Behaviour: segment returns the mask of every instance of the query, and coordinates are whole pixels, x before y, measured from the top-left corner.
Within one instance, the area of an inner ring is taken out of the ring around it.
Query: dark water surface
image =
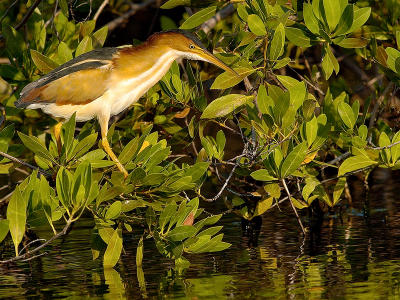
[[[327,214],[321,222],[316,222],[305,240],[300,233],[297,221],[290,210],[282,207],[282,212],[275,208],[263,216],[257,247],[248,247],[248,238],[242,236],[241,222],[239,217],[233,214],[224,216],[222,220],[226,241],[232,243],[232,247],[223,253],[190,256],[191,267],[182,272],[174,271],[173,263],[161,257],[151,241],[145,243],[143,274],[136,272],[135,255],[138,238],[135,234],[127,235],[124,241],[125,253],[116,269],[104,270],[100,261],[93,261],[90,245],[91,222],[80,222],[64,240],[57,242],[49,254],[28,262],[0,267],[0,298],[61,298],[138,299],[145,298],[188,299],[400,299],[400,184],[399,173],[388,173],[379,169],[372,176],[367,205],[365,205],[365,193],[361,182],[355,181],[351,186],[353,201],[351,206],[345,205],[335,213]],[[138,281],[138,275],[145,277],[145,286]]]

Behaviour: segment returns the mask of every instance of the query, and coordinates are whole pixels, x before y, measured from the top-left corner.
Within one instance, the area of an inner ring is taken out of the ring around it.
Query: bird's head
[[[200,60],[208,62],[213,64],[225,70],[234,73],[235,75],[239,75],[235,71],[220,60],[207,50],[202,44],[194,35],[182,30],[172,30],[161,32],[156,34],[155,38],[161,43],[166,46],[175,50],[177,54],[181,57],[192,60]]]

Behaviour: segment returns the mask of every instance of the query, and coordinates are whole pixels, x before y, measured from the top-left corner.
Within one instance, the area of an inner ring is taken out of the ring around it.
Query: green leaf
[[[259,201],[258,200],[253,216],[258,216],[264,214],[272,205],[274,197],[269,197]]]
[[[136,252],[136,265],[137,267],[141,267],[142,266],[143,256],[143,236],[142,236],[139,241]]]
[[[26,218],[27,201],[23,197],[22,193],[19,186],[17,186],[12,195],[8,204],[7,209],[7,219],[9,223],[9,228],[12,239],[14,244],[15,250],[15,255],[18,256],[18,247],[23,237],[25,232]]]
[[[325,13],[327,23],[331,32],[335,29],[338,24],[339,20],[341,16],[341,12],[339,8],[339,1],[337,0],[323,0],[324,11]]]
[[[123,241],[122,238],[122,231],[119,229],[115,229],[108,243],[106,250],[104,254],[104,259],[103,263],[104,267],[109,268],[111,268],[115,266],[119,259],[121,254]]]
[[[98,133],[94,133],[84,138],[76,145],[68,158],[78,158],[85,154],[89,149],[93,147],[97,140]]]
[[[255,171],[250,174],[250,176],[256,180],[263,181],[271,181],[276,180],[276,178],[270,175],[268,171],[265,169],[260,169],[256,171]]]
[[[120,215],[121,211],[122,205],[121,201],[115,201],[108,209],[105,216],[105,219],[108,220],[117,218]]]
[[[251,31],[252,32],[258,36],[262,36],[266,35],[266,28],[263,22],[259,16],[255,14],[252,14],[248,16],[247,20],[249,28]]]
[[[340,199],[341,194],[342,194],[346,184],[346,177],[343,177],[339,178],[334,188],[333,197],[333,203],[334,205],[337,204]]]
[[[400,72],[399,68],[397,68],[396,63],[400,57],[400,51],[397,50],[391,47],[387,47],[385,50],[387,57],[386,63],[389,68],[393,71],[396,72]]]
[[[29,149],[44,159],[49,161],[52,162],[54,161],[54,157],[51,154],[41,143],[37,137],[29,136],[26,135],[22,133],[18,132],[18,136],[19,136],[23,144]]]
[[[199,162],[189,167],[185,172],[184,176],[191,176],[193,182],[195,182],[197,181],[204,175],[208,168],[210,164],[211,163],[205,162]]]
[[[268,95],[266,89],[264,85],[260,85],[258,90],[257,97],[257,104],[260,112],[264,114],[269,114],[271,113],[271,109],[274,105],[274,103],[273,99],[269,96]]]
[[[348,30],[349,33],[358,30],[363,24],[367,22],[371,13],[371,8],[369,7],[359,8],[354,5],[353,8],[354,8],[353,15],[353,22],[351,27],[350,30]]]
[[[215,15],[216,7],[217,6],[210,6],[199,11],[188,18],[180,27],[180,29],[191,29],[196,27],[200,25]]]
[[[8,65],[2,64],[0,66],[0,76],[5,79],[10,79],[16,81],[22,81],[26,80],[26,79],[23,73],[17,68],[12,65]]]
[[[312,46],[312,40],[308,33],[305,31],[298,28],[291,27],[287,27],[285,31],[287,39],[297,46],[306,48]]]
[[[68,5],[67,1],[69,0],[60,0],[60,6],[61,10],[64,15],[64,16],[68,17],[69,15]]]
[[[392,158],[392,162],[395,163],[400,157],[400,144],[395,145],[390,148]],[[399,131],[393,136],[392,140],[392,144],[400,142],[400,131]]]
[[[344,48],[363,48],[368,44],[368,40],[357,38],[346,38],[336,44]]]
[[[358,155],[346,159],[340,166],[338,172],[338,176],[341,176],[347,173],[352,172],[356,170],[365,168],[376,164],[376,162],[368,157],[367,157],[363,155]]]
[[[67,62],[73,58],[72,52],[66,43],[62,42],[60,42],[57,52],[57,61],[61,64],[63,64]]]
[[[160,7],[163,9],[170,9],[174,8],[178,6],[184,5],[185,6],[190,6],[191,2],[191,0],[169,0]]]
[[[59,66],[59,64],[58,64],[49,58],[43,55],[37,51],[32,49],[30,51],[31,57],[34,63],[39,70],[45,74],[51,71]]]
[[[333,54],[330,46],[328,44],[325,48],[326,53],[329,59],[331,64],[333,65],[333,69],[334,69],[336,74],[338,74],[339,70],[339,64],[336,58]]]
[[[223,117],[234,111],[235,109],[248,103],[255,98],[252,96],[248,96],[240,94],[228,94],[230,95],[223,96],[215,100],[208,105],[204,111],[201,117],[202,119]]]
[[[338,108],[338,112],[343,122],[347,127],[351,129],[354,127],[356,120],[355,116],[354,116],[352,108],[345,102],[343,101],[339,103]]]
[[[81,56],[80,55],[90,51],[93,50],[92,41],[91,37],[87,36],[86,35],[78,45],[75,53],[75,57]]]
[[[339,36],[348,33],[353,23],[354,14],[353,12],[354,10],[353,5],[347,5],[343,12],[340,20],[338,26],[335,31],[335,36]]]
[[[304,3],[303,6],[303,15],[305,24],[309,30],[313,33],[318,35],[320,30],[319,25],[318,19],[316,17],[313,12],[311,4],[307,3]]]
[[[270,45],[270,49],[269,56],[270,60],[276,60],[282,55],[284,50],[285,34],[285,29],[282,23],[280,23],[277,27],[274,33],[274,35]]]
[[[307,149],[308,149],[306,141],[293,148],[293,149],[287,156],[283,162],[281,167],[280,170],[280,178],[284,178],[290,175],[296,170],[300,167],[301,164],[304,160],[307,154]]]
[[[311,146],[312,144],[315,140],[317,136],[318,128],[318,122],[316,117],[314,116],[311,120],[306,123],[306,137],[308,146]]]
[[[245,77],[250,75],[255,72],[255,70],[251,68],[241,67],[237,68],[233,68],[239,74],[237,75],[227,71],[221,74],[216,78],[211,87],[211,89],[226,89],[236,85],[242,81]]]
[[[182,225],[184,226],[180,226],[176,227],[167,234],[167,238],[172,241],[175,242],[181,241],[185,239],[193,236],[196,234],[197,230],[194,226]]]
[[[6,43],[6,48],[12,57],[17,58],[21,58],[23,54],[27,47],[22,35],[22,34],[17,31],[12,27],[5,23],[3,23],[2,29],[2,33],[5,39]]]
[[[2,242],[7,235],[9,231],[9,221],[7,219],[4,219],[0,220],[0,243]]]
[[[104,26],[92,34],[93,48],[101,48],[104,44],[107,37],[108,31],[108,26]]]
[[[159,225],[162,233],[164,230],[164,228],[168,223],[173,215],[175,215],[177,209],[177,205],[174,201],[173,203],[167,205],[163,210],[159,218]]]

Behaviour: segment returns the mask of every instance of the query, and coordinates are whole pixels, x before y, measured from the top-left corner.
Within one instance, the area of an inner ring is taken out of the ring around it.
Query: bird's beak
[[[223,69],[236,75],[237,76],[239,76],[239,74],[231,68],[224,63],[219,59],[212,54],[206,50],[202,50],[204,51],[201,53],[202,58],[211,63]]]

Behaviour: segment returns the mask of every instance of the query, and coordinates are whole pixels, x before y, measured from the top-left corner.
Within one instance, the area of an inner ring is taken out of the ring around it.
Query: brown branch
[[[7,260],[4,260],[0,261],[0,264],[4,264],[9,263],[16,261],[28,259],[31,255],[37,252],[51,243],[58,238],[65,235],[73,221],[69,220],[68,219],[67,223],[61,232],[58,233],[44,243],[32,250],[25,253],[25,254],[14,257]]]
[[[35,9],[40,3],[43,0],[36,0],[34,4],[30,7],[27,13],[23,18],[19,24],[14,27],[15,30],[19,30],[28,20],[29,18],[32,14]],[[4,36],[2,35],[0,35],[0,40],[4,38]]]
[[[34,170],[38,170],[39,173],[47,177],[51,176],[51,174],[50,174],[38,167],[32,165],[28,163],[10,155],[4,152],[0,151],[0,156],[3,156],[8,159],[15,162],[27,167]]]
[[[229,4],[223,8],[213,17],[207,21],[202,24],[200,29],[203,30],[206,34],[211,31],[211,29],[215,27],[218,22],[223,19],[224,19],[230,15],[235,11],[233,4]]]
[[[282,183],[287,194],[291,205],[294,212],[296,216],[300,226],[304,235],[306,235],[306,231],[299,216],[295,206],[294,205],[292,201],[291,195],[289,190],[286,184],[285,179],[282,179]]]
[[[140,10],[145,8],[150,5],[156,2],[156,0],[147,0],[140,4],[132,4],[130,10],[119,17],[110,22],[106,25],[108,28],[109,32],[110,32],[117,28]]]
[[[109,2],[109,0],[104,0],[98,9],[93,18],[93,20],[95,20],[96,21],[106,6]]]
[[[381,95],[380,95],[375,104],[370,117],[368,129],[370,129],[375,125],[375,121],[378,110],[381,103],[384,99],[386,95],[393,86],[394,85],[393,82],[390,82],[386,87]],[[371,142],[371,137],[372,139],[371,131],[369,134],[368,141]]]

